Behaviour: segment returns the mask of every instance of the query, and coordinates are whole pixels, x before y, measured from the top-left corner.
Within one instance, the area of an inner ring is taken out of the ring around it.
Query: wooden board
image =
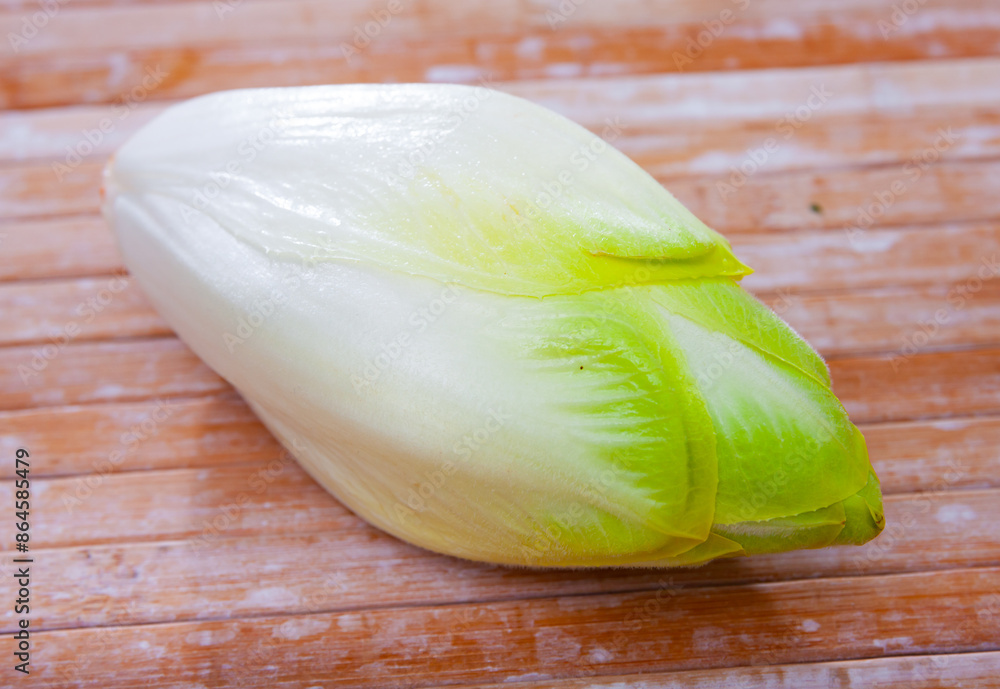
[[[31,675],[14,671],[14,528],[4,519],[0,623],[5,646],[0,685],[55,687],[705,687],[1000,687],[1000,35],[1000,6],[987,0],[797,0],[574,0],[561,3],[347,0],[80,0],[40,5],[30,0],[0,2],[0,223],[0,507],[13,512],[15,452],[31,451]],[[367,526],[316,485],[275,442],[235,393],[176,338],[125,271],[98,209],[101,167],[114,148],[173,101],[215,90],[250,86],[400,80],[482,82],[546,105],[596,131],[610,118],[624,129],[617,145],[732,241],[737,254],[758,271],[744,282],[828,357],[836,391],[863,431],[886,494],[887,531],[869,545],[732,560],[680,571],[538,572],[475,564],[426,553]]]

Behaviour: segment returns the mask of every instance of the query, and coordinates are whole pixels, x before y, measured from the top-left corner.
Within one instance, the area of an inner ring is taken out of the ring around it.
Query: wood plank
[[[166,109],[168,103],[137,103],[132,108],[114,105],[61,107],[44,109],[0,111],[0,162],[59,161],[65,164],[75,162],[77,155],[83,160],[106,158],[136,131]],[[101,129],[102,120],[106,126]]]
[[[1000,273],[1000,222],[954,224],[924,228],[912,227],[870,229],[860,234],[843,231],[813,230],[784,234],[764,232],[732,235],[732,243],[739,258],[757,271],[743,280],[743,286],[755,293],[806,292],[818,284],[829,290],[847,290],[933,283],[939,286],[948,285],[948,290],[965,288],[971,298],[965,302],[966,306],[975,301],[970,292],[978,286],[976,279],[991,279]]]
[[[742,166],[769,173],[857,165],[905,165],[910,159],[941,140],[942,131],[953,141],[941,155],[941,160],[991,159],[1000,157],[1000,105],[998,101],[995,112],[941,110],[912,117],[902,116],[893,120],[872,120],[869,115],[823,117],[818,114],[796,131],[784,118],[785,112],[775,112],[767,119],[741,121],[738,125],[709,121],[679,125],[671,131],[653,133],[630,133],[627,118],[617,118],[623,133],[613,144],[669,186],[673,178],[695,175],[726,181]],[[133,131],[119,132],[122,127],[103,138],[95,148],[80,130],[97,131],[97,116],[76,130],[68,129],[60,132],[61,136],[39,136],[43,141],[66,142],[61,150],[40,146],[25,150],[9,146],[8,153],[17,161],[43,162],[55,170],[56,179],[81,160],[101,162]],[[764,164],[758,165],[752,157],[761,155],[765,146],[769,147]],[[599,135],[608,126],[602,123],[594,128]],[[24,136],[14,139],[18,144],[31,138]],[[78,151],[96,151],[88,156],[80,156]],[[50,126],[46,119],[38,126]],[[0,140],[0,159],[4,152]]]
[[[10,455],[21,446],[46,459],[34,474],[37,478],[76,474],[107,474],[122,471],[197,469],[247,464],[249,474],[281,455],[279,446],[237,395],[206,398],[124,403],[34,409],[0,413],[0,451]],[[995,470],[1000,458],[1000,417],[963,417],[917,422],[862,424],[871,457],[886,494],[963,487],[1000,488],[1000,479]],[[144,436],[139,443],[122,434],[137,427]],[[4,467],[2,479],[13,478],[13,467]],[[67,483],[74,493],[81,483]]]
[[[981,267],[989,274],[995,273],[993,256],[1000,256],[1000,222],[952,224],[937,227],[872,229],[857,237],[843,232],[803,231],[792,234],[770,233],[748,233],[731,236],[736,254],[758,271],[744,280],[745,287],[759,294],[794,292],[793,297],[814,290],[841,290],[939,282],[960,285],[975,277]],[[10,260],[0,263],[0,279],[12,279],[108,275],[123,270],[112,235],[101,217],[84,217],[0,225],[0,240]]]
[[[78,342],[118,338],[168,335],[173,332],[154,311],[129,274],[118,274],[109,277],[54,281],[0,284],[0,310],[9,321],[9,325],[0,336],[0,345],[35,343],[61,339],[72,333],[73,340]]]
[[[304,472],[286,452],[276,452],[267,462],[207,468],[180,469],[167,472],[139,471],[37,480],[32,523],[32,542],[36,548],[63,547],[75,544],[187,539],[210,543],[221,533],[231,536],[256,534],[352,530],[366,527]],[[0,490],[12,499],[13,481],[3,481]]]
[[[83,163],[60,176],[49,165],[20,165],[0,168],[0,219],[16,220],[34,217],[64,216],[99,212],[102,163]]]
[[[821,663],[805,663],[760,667],[747,667],[665,673],[648,673],[572,679],[518,682],[515,686],[519,689],[542,687],[553,689],[599,689],[603,687],[639,689],[716,689],[720,687],[737,687],[744,689],[868,689],[892,684],[910,689],[987,689],[995,686],[996,677],[1000,675],[1000,652],[888,657]],[[500,689],[511,684],[448,685],[453,689]]]
[[[915,419],[939,416],[969,415],[994,412],[1000,399],[1000,348],[989,347],[975,350],[915,354],[909,357],[863,357],[836,359],[829,362],[834,390],[853,419],[866,422]]]
[[[49,405],[137,400],[174,395],[200,396],[228,390],[228,386],[178,340],[166,338],[157,340],[50,345],[0,348],[0,385],[10,392],[0,404],[0,409],[21,409]],[[1000,410],[1000,347],[986,347],[969,351],[918,352],[913,355],[859,356],[833,359],[830,364],[835,390],[856,423],[988,413]]]
[[[1000,279],[976,280],[975,270],[970,270],[970,279],[956,283],[913,287],[895,287],[830,294],[797,294],[788,291],[764,296],[764,300],[793,328],[824,356],[886,352],[904,357],[918,349],[928,351],[960,346],[1000,344]],[[820,288],[821,283],[813,282],[808,288]]]
[[[83,217],[0,223],[0,243],[6,260],[0,262],[0,281],[9,280],[102,275],[110,275],[124,270],[112,235],[102,217]]]
[[[996,470],[1000,460],[1000,417],[970,417],[914,422],[863,424],[861,428],[865,436],[873,465],[881,480],[883,491],[887,493],[902,493],[931,490],[936,491],[964,487],[1000,487],[1000,477]]]
[[[381,686],[429,686],[433,684],[580,676],[851,659],[887,655],[993,651],[1000,635],[999,569],[985,568],[938,572],[681,590],[668,586],[655,592],[550,598],[483,604],[377,610],[38,633],[37,642],[47,656],[37,675],[43,682],[70,672],[77,682],[119,687],[156,683],[282,687],[301,686],[300,677],[326,687],[358,685],[377,675]],[[101,654],[85,652],[101,641]]]
[[[203,398],[169,399],[137,402],[42,408],[0,413],[0,450],[11,455],[22,446],[45,460],[32,470],[35,477],[75,474],[105,474],[122,471],[130,472],[252,464],[263,466],[280,455],[281,447],[241,399],[234,394]],[[13,478],[13,467],[4,466],[2,478]]]
[[[823,228],[850,231],[854,241],[864,241],[872,228],[911,224],[987,221],[1000,217],[1000,198],[992,191],[1000,181],[1000,160],[943,161],[923,168],[907,164],[833,170],[768,172],[765,168],[736,187],[731,174],[715,178],[674,178],[665,186],[705,223],[726,234]],[[67,215],[98,212],[101,164],[84,163],[65,175],[61,182],[49,168],[29,165],[0,168],[0,218],[21,219],[33,216]]]
[[[1000,279],[974,280],[975,272],[969,280],[955,284],[853,291],[849,293],[800,294],[786,290],[762,298],[823,355],[888,352],[905,353],[927,337],[925,348],[939,350],[959,345],[1000,344]],[[7,313],[14,326],[0,334],[0,345],[52,342],[72,330],[77,342],[122,338],[167,335],[172,332],[148,303],[138,287],[127,275],[104,278],[87,278],[62,281],[0,284],[0,312]],[[806,286],[810,290],[824,290],[821,273]]]
[[[129,49],[91,51],[73,47],[77,43],[49,43],[43,55],[32,55],[5,65],[0,100],[6,107],[27,108],[79,103],[126,102],[152,69],[168,76],[150,92],[137,91],[144,99],[185,98],[226,88],[382,81],[455,81],[473,83],[484,77],[502,81],[692,72],[714,77],[713,70],[751,69],[935,58],[971,58],[996,54],[998,35],[997,9],[986,0],[949,6],[924,2],[919,21],[907,21],[883,38],[878,22],[892,19],[892,2],[862,9],[832,8],[811,15],[756,17],[744,12],[699,55],[691,46],[705,28],[701,21],[717,19],[722,10],[701,5],[696,10],[703,19],[686,19],[675,12],[651,13],[646,7],[630,26],[612,29],[608,22],[584,23],[580,10],[552,31],[546,21],[515,33],[504,33],[500,23],[492,23],[492,31],[468,30],[465,23],[444,30],[449,39],[402,31],[400,22],[391,25],[366,47],[346,59],[340,43],[353,41],[354,23],[335,23],[320,40],[280,38],[270,25],[247,28],[209,16],[201,28],[214,36],[206,43],[152,47],[139,36]],[[269,31],[265,39],[235,44],[254,31]],[[82,25],[71,18],[64,32],[83,33]],[[648,27],[649,17],[670,17],[669,21]],[[287,31],[289,23],[283,18],[271,23]],[[177,18],[184,31],[190,18]],[[548,7],[531,5],[531,10],[545,12]],[[143,12],[149,26],[159,25]],[[697,57],[689,62],[683,58],[689,52]],[[934,93],[934,84],[928,84],[927,94]],[[432,13],[419,12],[420,20]]]
[[[994,220],[1000,215],[1000,198],[992,191],[1000,181],[1000,161],[945,161],[927,166],[907,164],[810,172],[792,171],[771,174],[765,169],[742,180],[730,174],[715,178],[670,180],[665,186],[696,215],[708,225],[728,234],[766,230],[785,231],[812,228],[838,229],[847,232],[857,241],[863,242],[872,227],[949,222],[968,222]]]
[[[294,42],[336,44],[353,41],[354,28],[372,20],[371,13],[386,9],[379,0],[347,0],[334,4],[316,0],[260,0],[240,4],[238,11],[221,14],[215,6],[187,2],[160,4],[61,8],[35,36],[19,45],[16,54],[10,45],[4,56],[34,57],[69,53],[145,49],[195,48],[201,46],[239,46]],[[646,23],[649,17],[669,18],[669,22],[696,23],[717,18],[727,8],[740,19],[808,21],[814,17],[847,12],[888,16],[892,11],[891,0],[813,0],[795,3],[785,0],[759,0],[741,7],[730,0],[631,0],[610,5],[582,3],[572,9],[572,26],[594,28],[625,28]],[[378,34],[381,40],[405,36],[429,38],[461,32],[468,36],[470,27],[488,28],[491,33],[520,33],[545,27],[551,29],[549,6],[525,5],[515,0],[501,0],[466,7],[446,0],[429,0],[411,11],[401,8]],[[992,6],[982,0],[926,0],[924,9],[951,9],[953,19],[975,16],[981,24]],[[0,12],[0,34],[22,30],[22,15],[17,12]],[[860,18],[855,14],[851,18],[856,25]]]
[[[171,538],[171,527],[155,532],[155,542],[94,545],[89,531],[55,549],[34,547],[34,555],[51,573],[35,596],[39,612],[32,621],[40,630],[325,612],[387,606],[439,605],[657,589],[664,580],[679,588],[760,582],[880,575],[1000,564],[1000,492],[993,490],[895,496],[886,499],[887,531],[876,541],[862,547],[842,547],[718,561],[697,569],[663,570],[622,569],[596,572],[523,570],[469,562],[427,552],[389,536],[345,513],[339,520],[318,521],[300,518],[268,490],[266,498],[279,500],[276,510],[258,497],[241,512],[224,509],[231,496],[206,499],[213,511],[197,509],[209,523],[222,514],[232,514],[231,527],[202,532],[188,543]],[[97,492],[94,500],[61,520],[83,524],[105,520],[144,521],[147,515],[164,511],[166,497],[155,506],[141,509],[139,503],[104,507]],[[0,610],[0,633],[11,633],[16,615]]]
[[[920,116],[874,119],[867,115],[840,115],[823,117],[820,110],[797,129],[785,117],[787,112],[776,112],[768,120],[744,120],[738,123],[717,124],[711,120],[698,126],[684,125],[666,133],[628,135],[628,129],[614,144],[670,188],[672,179],[692,175],[708,176],[722,181],[739,180],[734,174],[742,168],[755,174],[861,165],[878,166],[903,165],[947,136],[949,142],[938,160],[994,159],[1000,147],[1000,113],[989,112],[959,113],[943,108]],[[627,118],[620,121],[627,127]]]
[[[830,66],[801,69],[767,69],[737,72],[722,71],[695,75],[664,74],[564,80],[524,81],[509,85],[514,94],[549,107],[586,126],[595,126],[609,118],[621,117],[637,132],[663,132],[703,119],[732,123],[769,118],[793,111],[812,96],[812,88],[821,86],[833,96],[813,115],[818,118],[840,115],[869,115],[874,119],[892,119],[902,116],[939,112],[944,109],[992,110],[997,102],[995,92],[985,93],[977,85],[996,83],[996,67],[1000,62],[995,56],[975,59]]]
[[[177,339],[169,338],[117,342],[77,343],[63,339],[59,344],[48,343],[43,345],[0,348],[0,386],[5,392],[0,409],[12,409],[97,402],[123,401],[185,395],[206,395],[230,390],[229,386]]]
[[[734,124],[729,114],[719,117],[710,114],[699,120],[672,120],[651,131],[631,125],[628,110],[615,118],[622,131],[613,144],[654,175],[664,179],[686,175],[725,175],[733,168],[752,163],[749,151],[759,151],[771,138],[779,145],[769,153],[764,168],[770,172],[863,164],[905,163],[907,158],[934,144],[945,131],[955,140],[942,154],[943,159],[986,159],[1000,157],[1000,99],[982,104],[974,109],[943,106],[915,114],[901,113],[893,118],[873,118],[870,113],[838,109],[827,115],[823,107],[811,113],[809,119],[796,130],[785,117],[811,95],[806,90],[798,103],[775,100],[771,112],[756,112]],[[165,108],[159,103],[137,109],[132,119],[119,119],[127,113],[111,107],[68,108],[0,113],[0,163],[31,163],[71,167],[82,161],[102,162],[135,131]],[[597,135],[607,130],[606,122],[588,123]],[[102,121],[112,129],[106,134],[99,129]],[[860,111],[864,104],[854,101]]]
[[[964,131],[955,147],[969,147],[969,157],[993,150],[997,146],[993,132],[1000,101],[996,91],[982,86],[996,80],[1000,59],[987,59],[853,66],[804,70],[758,70],[735,75],[721,73],[700,75],[696,78],[675,75],[623,76],[612,79],[553,79],[524,82],[491,82],[494,87],[538,102],[598,132],[608,119],[619,119],[624,126],[621,145],[632,146],[627,152],[641,155],[648,145],[669,148],[673,153],[690,148],[698,153],[719,147],[720,139],[744,136],[758,128],[772,127],[807,101],[817,83],[832,95],[797,132],[804,135],[833,126],[827,152],[836,156],[841,146],[856,146],[859,137],[890,155],[916,147],[923,148],[939,125]],[[69,147],[84,157],[105,158],[133,132],[161,112],[170,103],[148,101],[119,105],[85,106],[0,112],[0,161],[63,160]],[[110,120],[110,132],[93,133],[104,119]],[[861,131],[848,131],[843,123],[851,123]],[[697,137],[691,143],[678,134]],[[897,150],[885,143],[896,142]]]

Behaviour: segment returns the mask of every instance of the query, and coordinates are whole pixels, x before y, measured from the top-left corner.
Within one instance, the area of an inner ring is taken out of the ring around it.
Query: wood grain
[[[62,484],[72,494],[86,491],[89,476],[96,475],[109,491],[116,482],[109,476],[120,471],[139,472],[150,470],[193,469],[246,465],[247,477],[281,456],[281,448],[237,396],[203,398],[78,406],[0,412],[0,450],[13,454],[17,447],[29,447],[49,459],[36,476],[76,476],[78,480]],[[930,421],[862,424],[872,460],[887,493],[972,487],[1000,487],[1000,479],[995,470],[1000,457],[1000,416],[958,417]],[[13,479],[13,468],[7,468],[2,478]],[[52,498],[62,509],[62,495]]]
[[[758,582],[845,577],[1000,565],[1000,491],[956,491],[894,496],[885,502],[890,528],[880,539],[861,548],[844,547],[720,561],[701,568],[674,571],[620,570],[599,573],[526,571],[460,561],[412,547],[380,532],[345,511],[318,488],[293,497],[307,479],[299,471],[293,485],[280,474],[255,471],[220,471],[198,482],[206,489],[197,506],[176,494],[183,475],[166,480],[151,473],[144,480],[168,484],[152,505],[112,499],[107,510],[136,525],[128,530],[111,523],[89,525],[76,538],[40,543],[36,556],[50,567],[47,592],[40,593],[38,622],[47,629],[144,624],[156,622],[324,612],[370,607],[372,590],[380,591],[378,606],[438,605],[654,589],[666,579],[679,588]],[[70,508],[43,505],[55,514],[82,514],[86,500],[105,500],[109,493],[99,488]],[[13,632],[14,614],[0,611],[0,631]],[[275,479],[258,493],[251,478],[270,475]],[[50,482],[45,493],[61,490]],[[232,488],[227,491],[222,478],[229,478]],[[168,513],[185,523],[167,521]],[[123,542],[109,544],[108,534]],[[166,586],[170,597],[157,595]]]
[[[300,676],[326,687],[352,686],[377,676],[380,686],[418,687],[484,679],[496,681],[722,667],[830,660],[830,647],[836,645],[840,660],[883,655],[994,651],[1000,634],[997,590],[1000,568],[979,568],[899,575],[858,577],[687,589],[665,586],[650,592],[561,597],[448,606],[394,608],[334,613],[42,632],[38,643],[48,649],[42,680],[68,673],[84,683],[100,681],[113,688],[151,681],[268,687],[301,686]],[[107,678],[107,665],[119,668],[114,677]],[[100,643],[101,653],[85,652]]]
[[[598,689],[602,687],[645,689],[713,689],[717,687],[738,687],[748,689],[865,689],[901,684],[913,689],[939,689],[944,686],[959,689],[983,689],[995,686],[995,679],[1000,673],[1000,653],[972,653],[962,654],[875,658],[866,660],[725,669],[668,673],[648,673],[560,680],[529,681],[517,683],[519,688],[549,687],[553,689]],[[498,689],[509,684],[449,685],[457,689]]]
[[[1000,675],[1000,135],[1000,7],[989,0],[752,0],[617,0],[613,2],[403,2],[369,43],[344,50],[389,4],[384,0],[76,0],[63,2],[28,41],[16,40],[45,8],[34,0],[0,0],[0,451],[32,450],[32,684],[48,687],[557,687],[938,688],[995,686]],[[757,271],[743,282],[828,357],[836,391],[864,435],[885,496],[887,529],[868,545],[735,559],[686,570],[530,571],[470,563],[416,549],[368,526],[316,485],[267,432],[235,392],[176,339],[129,277],[99,211],[100,170],[113,151],[172,102],[220,89],[361,81],[478,81],[545,105],[600,134],[609,120],[623,131],[613,142],[732,242],[736,253]],[[14,501],[13,465],[0,462],[0,506]],[[0,635],[13,633],[17,618],[9,605],[0,610]],[[24,683],[5,666],[0,687]],[[5,568],[0,593],[12,586]]]
[[[267,462],[280,454],[280,447],[236,394],[200,398],[170,398],[139,402],[50,407],[0,413],[0,447],[11,454],[19,447],[30,447],[48,459],[37,471],[36,476],[103,474],[119,471],[136,471],[200,467]],[[13,478],[13,468],[4,467],[3,478]]]
[[[687,141],[686,135],[705,136],[715,146],[774,125],[808,100],[814,86],[823,86],[831,95],[796,132],[806,136],[827,123],[839,128],[836,144],[828,136],[824,154],[838,157],[842,145],[860,148],[859,140],[897,157],[910,146],[893,150],[883,136],[901,143],[920,138],[921,127],[943,119],[946,126],[961,127],[970,122],[979,122],[987,129],[971,132],[958,143],[971,155],[982,154],[978,146],[995,146],[989,127],[1000,107],[1000,95],[981,86],[994,78],[1000,59],[990,58],[930,62],[851,65],[808,70],[762,70],[731,74],[723,72],[702,74],[694,78],[682,75],[618,76],[613,79],[545,79],[529,81],[496,81],[497,88],[544,105],[598,132],[608,119],[618,119],[625,125],[619,145],[630,146],[631,138],[653,136],[652,142],[668,142],[697,158],[711,159],[702,140]],[[113,104],[0,112],[0,161],[64,160],[67,151],[86,139],[90,145],[73,151],[85,158],[106,157],[142,124],[152,119],[170,103],[147,100],[127,109]],[[107,118],[113,127],[90,140],[85,135]],[[858,130],[843,128],[846,121],[852,121]],[[640,138],[639,153],[646,144]]]
[[[173,332],[156,313],[128,274],[121,273],[107,277],[33,283],[0,284],[0,309],[11,316],[14,326],[0,334],[0,345],[45,342],[65,336],[70,331],[74,333],[73,341],[82,341],[134,337],[166,336]]]
[[[0,405],[0,411],[44,406],[151,399],[156,396],[213,394],[230,388],[177,339],[164,339],[115,342],[53,344],[0,348],[0,384],[9,392]],[[919,349],[912,355],[905,353],[837,358],[829,362],[836,392],[856,422],[868,422],[996,412],[1000,407],[1000,347],[986,347],[967,351],[928,352]],[[941,379],[942,370],[949,372],[945,380]]]
[[[927,336],[926,348],[943,349],[959,345],[1000,344],[1000,279],[975,280],[975,271],[966,280],[950,285],[924,285],[814,294],[812,290],[824,290],[823,275],[814,275],[811,281],[794,286],[811,290],[804,294],[780,287],[778,293],[764,293],[763,300],[824,356],[857,352],[907,353]],[[0,334],[0,346],[57,342],[69,331],[75,332],[74,342],[119,338],[161,336],[173,333],[145,298],[133,280],[125,274],[107,277],[63,280],[41,283],[0,285],[0,309],[12,315],[15,326]],[[967,263],[956,261],[956,267],[967,268]]]
[[[149,25],[164,29],[137,31],[129,16],[147,16],[145,8],[100,7],[63,15],[61,30],[29,43],[18,54],[6,56],[0,92],[7,107],[36,107],[82,103],[134,103],[131,93],[153,69],[167,75],[150,91],[138,91],[145,99],[188,97],[223,88],[370,81],[475,81],[484,77],[502,81],[562,77],[596,77],[673,72],[709,74],[716,70],[816,66],[828,64],[994,55],[997,41],[997,10],[989,0],[923,3],[918,21],[892,22],[892,2],[802,8],[802,3],[770,3],[777,15],[739,11],[730,26],[700,51],[691,45],[722,12],[744,3],[722,2],[676,5],[656,13],[642,2],[626,12],[575,11],[550,27],[544,3],[518,5],[513,21],[490,22],[488,31],[468,28],[486,17],[474,9],[457,22],[455,12],[432,10],[427,3],[416,4],[413,12],[403,12],[365,47],[354,32],[372,19],[363,7],[385,3],[326,3],[277,1],[238,4],[240,12],[219,12],[207,5],[182,8],[159,7]],[[5,29],[21,29],[23,16],[13,12],[0,19]],[[107,37],[96,51],[81,35],[93,31]],[[334,11],[342,16],[333,30],[321,19]],[[343,44],[364,49],[345,56]],[[268,32],[266,41],[252,41],[252,36]],[[893,23],[884,37],[879,22]],[[74,31],[81,24],[101,28]],[[408,29],[423,22],[416,34]],[[746,9],[763,8],[756,1]]]
[[[855,242],[864,242],[872,228],[912,224],[995,221],[1000,215],[1000,203],[993,191],[1000,180],[1000,161],[984,160],[939,162],[924,169],[909,164],[827,171],[793,171],[770,174],[764,169],[736,185],[732,173],[711,178],[670,180],[670,191],[710,226],[729,235],[763,230],[786,231],[815,228],[842,231]],[[60,180],[48,168],[28,165],[0,169],[0,218],[19,220],[46,215],[69,215],[98,212],[101,164],[85,162]]]
[[[744,287],[759,293],[786,291],[807,292],[814,285],[821,284],[823,289],[851,290],[883,287],[889,285],[936,284],[950,295],[962,291],[966,306],[977,297],[971,291],[980,289],[980,281],[992,279],[998,274],[997,263],[1000,258],[1000,225],[992,221],[927,227],[877,228],[858,233],[813,230],[782,234],[755,233],[734,237],[733,245],[741,259],[757,271],[743,280]]]
[[[1000,257],[1000,223],[951,223],[940,226],[871,229],[860,235],[819,230],[784,233],[747,233],[734,236],[732,244],[740,258],[758,271],[744,280],[744,287],[761,294],[780,292],[798,294],[816,290],[849,290],[901,285],[937,284],[959,289],[971,280],[995,276],[996,257]],[[124,270],[110,234],[102,219],[82,217],[55,221],[32,221],[0,226],[9,261],[0,265],[0,280],[101,275],[109,277]],[[44,235],[48,241],[37,240]]]
[[[8,280],[99,275],[109,275],[124,270],[112,236],[103,220],[95,217],[74,217],[62,219],[44,219],[20,222],[0,222],[0,243],[4,259],[0,264],[0,280]]]
[[[117,342],[74,343],[68,334],[61,340],[38,346],[25,346],[0,349],[0,384],[6,392],[0,408],[13,409],[104,401],[120,401],[177,395],[209,394],[230,389],[223,381],[178,340],[171,338]]]

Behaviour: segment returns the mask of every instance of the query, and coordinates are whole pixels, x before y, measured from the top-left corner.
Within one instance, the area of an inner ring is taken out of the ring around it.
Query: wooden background
[[[2,535],[0,687],[213,687],[470,686],[557,687],[1000,687],[1000,78],[1000,3],[989,0],[428,0],[0,0],[0,240],[0,431]],[[745,282],[828,357],[837,392],[865,434],[886,494],[887,531],[870,545],[728,561],[688,571],[530,572],[466,563],[420,551],[373,530],[326,495],[280,449],[233,392],[172,335],[127,277],[98,209],[99,170],[110,151],[171,101],[225,88],[358,81],[480,81],[550,106],[597,131],[608,117],[626,126],[618,145],[733,242],[739,256],[759,271]],[[13,454],[28,447],[32,463],[32,675],[26,679],[12,671]],[[725,200],[718,186],[772,137],[779,144]],[[809,108],[812,89],[830,94]]]

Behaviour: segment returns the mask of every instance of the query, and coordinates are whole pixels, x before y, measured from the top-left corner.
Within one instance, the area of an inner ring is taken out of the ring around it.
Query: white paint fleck
[[[934,422],[933,426],[941,430],[950,431],[954,431],[963,430],[968,427],[969,423],[965,420],[943,420]]]
[[[325,620],[303,617],[288,620],[275,629],[272,634],[273,637],[291,640],[297,640],[303,637],[316,635],[326,631],[330,628],[331,622],[329,619]]]
[[[692,644],[695,650],[701,653],[710,653],[721,652],[726,649],[725,630],[712,626],[704,626],[695,630],[692,636]]]
[[[577,34],[568,38],[566,45],[573,50],[580,52],[586,51],[592,49],[594,45],[594,39],[588,34]]]
[[[538,37],[526,37],[520,41],[517,47],[516,52],[520,59],[540,60],[543,56],[545,45],[545,41]]]
[[[891,637],[893,638],[881,639],[874,639],[872,642],[873,646],[880,648],[884,652],[891,650],[900,650],[909,648],[913,645],[913,641],[911,637]]]
[[[888,233],[871,233],[865,232],[859,234],[851,239],[851,246],[856,252],[863,253],[877,253],[884,252],[892,248],[898,242],[899,237],[894,234]]]
[[[103,384],[95,391],[94,396],[99,397],[119,397],[126,391],[122,386],[113,384]]]
[[[624,65],[615,63],[599,62],[593,62],[588,65],[588,74],[594,76],[617,75],[627,73],[629,69]]]
[[[944,505],[938,509],[935,516],[938,523],[945,524],[959,524],[970,521],[974,521],[977,517],[977,513],[971,508],[966,505],[955,504],[953,505]]]
[[[791,40],[800,40],[802,36],[801,23],[785,18],[771,20],[766,23],[763,34],[768,38],[777,38]]]
[[[820,629],[820,624],[814,620],[810,619],[805,619],[800,626],[803,631],[810,633],[815,632]]]
[[[262,607],[270,609],[277,609],[284,610],[299,605],[299,597],[289,590],[283,587],[267,587],[252,591],[249,595],[245,597],[243,602],[251,607]]]
[[[581,65],[576,63],[553,63],[545,68],[546,75],[553,78],[568,78],[580,76],[583,72]]]
[[[116,52],[109,55],[106,58],[109,68],[106,81],[107,87],[116,90],[122,84],[126,76],[130,73],[131,61],[125,53]]]
[[[602,647],[597,647],[590,650],[587,655],[590,664],[606,663],[612,661],[614,656],[613,653]]]
[[[340,630],[348,633],[355,632],[362,628],[362,623],[360,618],[354,615],[345,615],[337,618],[337,625]]]
[[[535,642],[537,658],[543,663],[556,662],[574,662],[578,660],[581,654],[581,645],[577,638],[558,628],[542,628],[535,632]]]
[[[185,642],[189,644],[204,646],[212,646],[230,641],[236,636],[235,630],[229,629],[221,629],[217,630],[205,630],[190,632],[185,637]]]
[[[428,68],[425,74],[425,79],[430,82],[463,83],[474,82],[480,77],[481,73],[477,67],[465,65],[438,65]]]
[[[547,674],[535,672],[531,672],[526,674],[509,676],[504,679],[504,683],[519,682],[542,680],[548,680],[552,678],[552,676]]]

